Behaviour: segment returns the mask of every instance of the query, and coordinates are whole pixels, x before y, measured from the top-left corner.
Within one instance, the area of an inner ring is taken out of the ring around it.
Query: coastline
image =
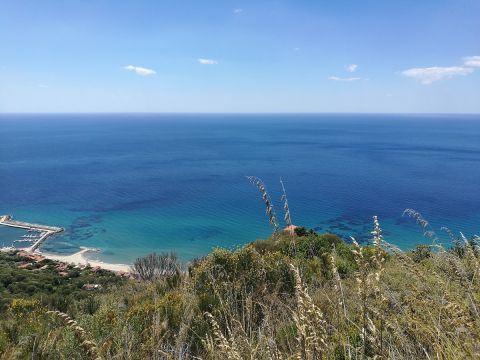
[[[29,254],[56,261],[68,264],[84,266],[90,265],[92,267],[96,267],[118,273],[131,273],[131,267],[129,264],[109,263],[98,260],[93,260],[89,259],[84,255],[87,253],[98,252],[99,250],[95,248],[80,247],[80,251],[69,255],[63,255],[44,252],[38,249],[43,242],[50,236],[64,231],[64,228],[29,223],[16,220],[15,221],[11,215],[0,216],[0,225],[9,227],[25,229],[29,231],[35,231],[40,234],[38,238],[35,238],[35,242],[30,246],[26,248],[15,248],[12,246],[2,247],[0,251],[9,251],[13,250],[24,251]]]
[[[35,253],[44,257],[48,259],[70,264],[77,265],[82,265],[84,266],[89,265],[93,267],[98,267],[107,270],[119,273],[131,273],[131,265],[127,264],[109,263],[97,260],[93,260],[89,259],[84,255],[87,253],[98,252],[98,249],[92,248],[82,247],[80,251],[70,255],[62,255],[49,253],[40,251],[36,251]]]

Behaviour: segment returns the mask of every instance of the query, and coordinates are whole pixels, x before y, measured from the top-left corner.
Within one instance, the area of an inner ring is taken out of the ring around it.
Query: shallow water
[[[43,246],[43,250],[70,253],[82,246],[95,246],[103,251],[98,255],[103,261],[128,262],[151,251],[176,251],[184,260],[205,254],[215,246],[236,247],[255,239],[267,237],[271,232],[258,191],[244,176],[255,175],[264,180],[280,213],[280,176],[286,185],[294,223],[313,228],[320,232],[335,232],[346,238],[352,235],[363,241],[368,241],[372,215],[378,215],[388,240],[406,249],[425,241],[414,222],[401,216],[406,207],[416,208],[429,220],[436,231],[444,225],[468,235],[479,233],[480,205],[480,116],[468,115],[145,115],[138,114],[106,115],[5,115],[0,115],[0,214],[13,214],[17,219],[65,227],[65,234],[51,238]],[[0,243],[8,243],[10,238],[0,230]]]
[[[0,248],[5,247],[9,247],[13,245],[17,247],[23,247],[19,245],[23,245],[25,247],[29,245],[28,243],[15,243],[16,240],[21,240],[23,235],[27,234],[26,230],[10,227],[0,225]]]

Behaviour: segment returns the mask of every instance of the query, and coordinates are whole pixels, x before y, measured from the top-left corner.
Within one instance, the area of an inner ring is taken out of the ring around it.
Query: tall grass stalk
[[[328,353],[326,322],[320,309],[315,305],[301,279],[298,268],[292,265],[291,266],[295,279],[295,285],[296,307],[293,313],[293,318],[297,332],[297,351],[296,358],[299,360],[311,360],[322,359]]]
[[[409,208],[408,208],[403,211],[403,216],[407,216],[414,219],[419,226],[421,227],[424,237],[428,238],[429,239],[434,243],[438,240],[438,238],[435,232],[426,219],[417,211],[413,209]]]
[[[98,360],[102,360],[99,354],[96,343],[88,339],[87,333],[82,327],[78,325],[76,321],[72,319],[66,314],[62,312],[58,311],[47,311],[47,314],[51,315],[62,322],[64,326],[70,327],[73,331],[81,347],[89,359]]]
[[[281,178],[280,177],[280,182],[282,189],[282,195],[281,200],[283,201],[284,219],[285,222],[287,226],[287,231],[289,231],[291,235],[291,244],[293,251],[294,254],[296,254],[295,234],[295,230],[292,223],[290,210],[288,200],[286,193],[286,190],[283,182]]]
[[[270,223],[274,229],[274,235],[279,231],[279,224],[274,207],[265,185],[262,180],[257,177],[253,176],[247,176],[251,183],[255,185],[261,193],[263,202],[264,202],[266,209],[266,213],[268,217]]]

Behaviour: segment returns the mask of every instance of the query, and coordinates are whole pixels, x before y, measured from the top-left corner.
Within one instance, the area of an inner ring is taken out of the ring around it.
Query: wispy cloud
[[[342,78],[335,76],[331,76],[327,78],[330,80],[337,81],[348,82],[357,81],[362,79],[359,77],[354,77]]]
[[[421,83],[426,85],[445,78],[450,78],[454,76],[463,75],[467,75],[473,72],[472,68],[460,66],[453,66],[451,67],[437,67],[417,68],[413,68],[405,70],[401,73],[405,76],[413,78],[420,81]]]
[[[200,64],[205,65],[214,65],[219,63],[216,60],[204,58],[199,58],[198,61]]]
[[[355,72],[358,66],[357,64],[352,64],[348,66],[347,67],[347,71],[352,72],[352,73]]]
[[[480,56],[468,56],[463,59],[464,61],[464,65],[467,66],[476,67],[480,67]]]
[[[131,71],[141,76],[148,76],[156,74],[156,71],[151,69],[129,65],[124,67],[125,70]]]
[[[243,9],[237,8],[233,10],[233,14],[239,14],[243,13]]]
[[[38,84],[36,85],[40,88],[49,88],[49,86],[45,84]]]

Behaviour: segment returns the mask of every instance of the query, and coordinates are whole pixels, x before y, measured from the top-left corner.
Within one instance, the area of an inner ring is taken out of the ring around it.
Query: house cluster
[[[95,284],[87,283],[82,286],[83,291],[84,290],[85,290],[89,291],[101,289],[101,285],[99,284]]]
[[[22,251],[17,253],[17,256],[24,258],[27,261],[22,261],[18,266],[18,268],[23,269],[29,269],[34,268],[35,271],[40,271],[48,269],[49,267],[53,267],[58,274],[63,277],[69,277],[69,271],[73,266],[66,263],[61,262],[54,264],[45,264],[39,267],[35,267],[35,265],[45,260],[45,257],[40,255]],[[101,289],[101,285],[97,284],[86,283],[82,285],[82,289],[89,291]],[[73,267],[73,268],[81,270],[85,269],[87,266],[79,264]],[[90,272],[96,273],[102,269],[98,266],[91,268]]]
[[[46,258],[42,255],[24,251],[19,251],[15,254],[19,257],[22,257],[24,261],[22,261],[18,264],[18,268],[25,269],[31,269],[36,271],[40,271],[45,270],[49,268],[54,268],[59,275],[63,277],[69,277],[71,269],[83,270],[89,268],[89,272],[96,273],[102,271],[102,267],[98,266],[91,267],[87,264],[80,264],[74,265],[62,262],[52,262],[51,260],[49,264],[41,264]],[[129,272],[116,272],[117,276],[121,277],[126,278],[134,279],[134,276]],[[92,290],[94,289],[87,285],[93,285],[91,284],[85,284],[86,286],[85,290]]]
[[[17,256],[26,258],[31,260],[34,262],[39,262],[44,260],[45,258],[44,256],[37,254],[27,252],[23,251],[19,251],[17,254]]]

